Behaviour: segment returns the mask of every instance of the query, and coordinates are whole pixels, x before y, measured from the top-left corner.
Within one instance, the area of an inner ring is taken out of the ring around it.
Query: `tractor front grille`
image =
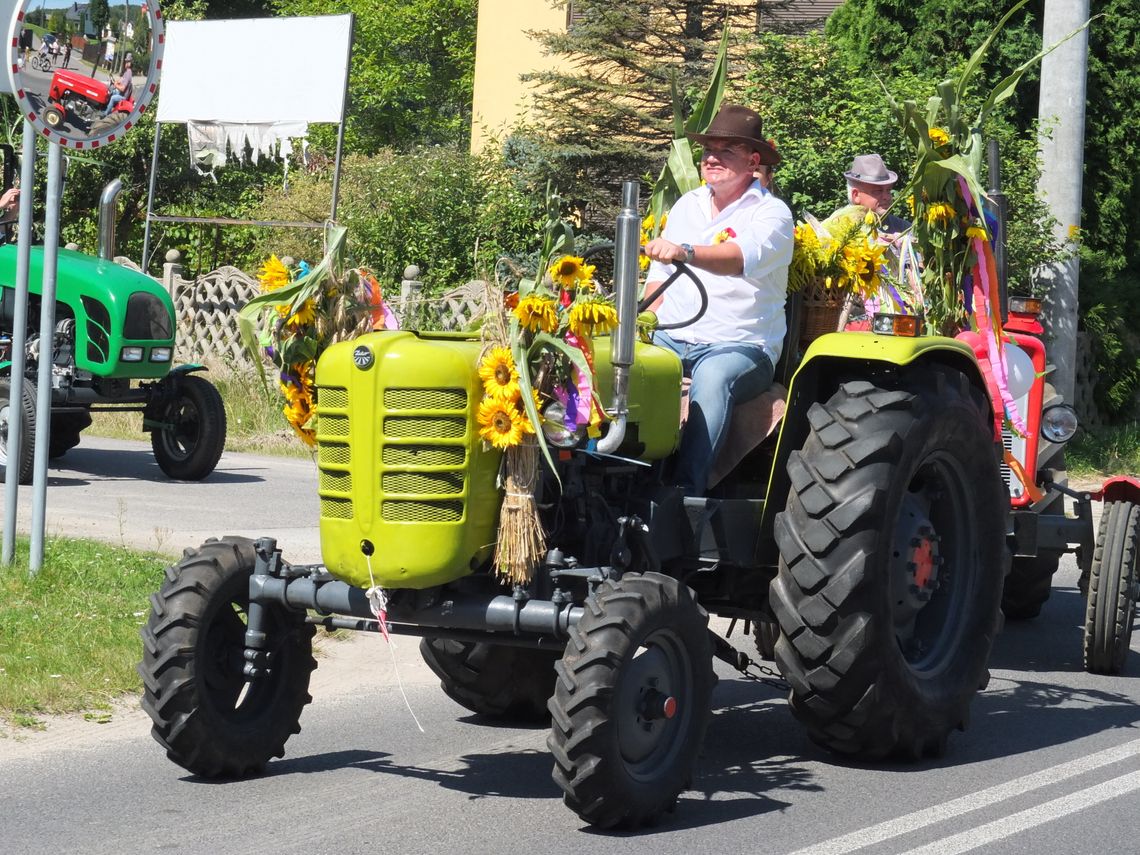
[[[172,324],[173,320],[164,302],[156,295],[145,292],[135,292],[128,299],[124,324],[124,337],[133,340],[164,340],[173,338],[174,333]]]
[[[462,521],[465,515],[468,422],[466,389],[457,388],[386,388],[378,398],[382,403],[373,417],[377,421],[379,446],[354,454],[350,419],[362,417],[350,408],[351,390],[343,387],[319,386],[317,396],[319,489],[322,518],[351,519],[354,515],[353,501],[379,500],[374,507],[384,522],[418,522],[451,523]],[[378,496],[369,490],[353,492],[364,478],[378,488]],[[374,459],[377,471],[361,469]]]

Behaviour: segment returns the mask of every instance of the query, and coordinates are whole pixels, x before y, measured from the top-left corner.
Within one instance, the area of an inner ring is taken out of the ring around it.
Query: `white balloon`
[[[1014,400],[1018,400],[1028,393],[1035,380],[1036,371],[1031,357],[1025,350],[1013,344],[1006,342],[1003,347],[1003,351],[1007,365],[1008,388]]]

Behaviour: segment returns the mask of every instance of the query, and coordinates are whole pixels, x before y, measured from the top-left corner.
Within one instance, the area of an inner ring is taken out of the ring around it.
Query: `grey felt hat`
[[[856,156],[853,160],[849,170],[843,173],[846,179],[872,185],[892,185],[898,181],[898,175],[887,168],[881,156],[876,153],[872,153]]]

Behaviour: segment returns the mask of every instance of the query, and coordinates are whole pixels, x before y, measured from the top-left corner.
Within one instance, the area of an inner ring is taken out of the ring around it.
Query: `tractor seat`
[[[748,455],[775,431],[783,418],[786,402],[787,388],[775,382],[771,387],[759,396],[735,407],[733,412],[728,434],[710,473],[708,488],[714,487]],[[682,382],[681,416],[682,428],[687,417],[688,409],[690,378],[685,377]]]

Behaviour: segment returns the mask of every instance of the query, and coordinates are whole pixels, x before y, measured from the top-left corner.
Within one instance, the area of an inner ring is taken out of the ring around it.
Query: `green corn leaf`
[[[1001,19],[989,35],[971,56],[958,80],[956,98],[959,102],[963,98],[969,80],[980,65],[991,44],[1008,21],[1026,4],[1029,0],[1019,0]]]

